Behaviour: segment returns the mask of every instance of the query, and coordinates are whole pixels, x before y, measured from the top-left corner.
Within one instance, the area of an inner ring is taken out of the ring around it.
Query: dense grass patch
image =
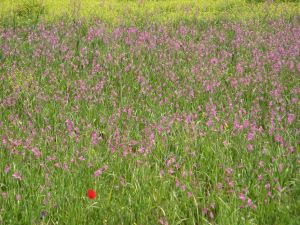
[[[299,106],[300,102],[300,23],[298,3],[249,3],[241,1],[84,1],[28,0],[24,1],[1,1],[0,62],[0,224],[227,224],[300,224],[300,192],[300,142]],[[87,195],[88,189],[94,189],[96,196]]]
[[[31,24],[40,21],[49,22],[58,21],[62,19],[67,20],[82,19],[92,21],[98,18],[108,24],[116,26],[121,25],[128,25],[141,26],[148,22],[164,24],[176,23],[183,20],[195,20],[199,21],[204,20],[211,20],[227,18],[233,20],[247,20],[255,18],[259,18],[270,17],[277,18],[283,15],[288,18],[294,15],[299,15],[300,11],[299,1],[276,1],[272,4],[270,1],[258,2],[242,0],[201,0],[193,1],[187,0],[149,1],[133,0],[135,1],[100,0],[69,0],[65,1],[51,0],[2,0],[0,10],[0,19],[2,26]]]

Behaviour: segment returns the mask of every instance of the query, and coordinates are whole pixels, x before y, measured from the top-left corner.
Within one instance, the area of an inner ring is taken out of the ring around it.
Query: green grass
[[[272,4],[266,2],[254,3],[242,0],[198,0],[192,1],[188,0],[150,1],[123,1],[111,0],[113,1],[97,0],[69,0],[65,1],[49,0],[1,0],[1,4],[0,17],[3,24],[12,23],[11,19],[17,24],[31,23],[35,21],[56,21],[62,18],[67,19],[77,19],[94,20],[97,18],[112,25],[123,25],[121,24],[132,25],[143,24],[146,22],[162,23],[166,24],[173,23],[184,20],[210,20],[226,18],[233,20],[246,20],[255,18],[272,17],[278,17],[282,15],[289,17],[300,13],[300,6],[299,1],[290,2],[278,1]]]
[[[257,224],[299,224],[300,218],[299,92],[300,84],[299,31],[299,3],[250,4],[243,1],[101,1],[69,1],[0,1],[1,25],[0,32],[0,224],[88,224],[170,224],[218,224],[222,225]],[[85,192],[91,187],[98,193],[95,200],[88,199]],[[275,140],[278,134],[284,139],[284,145]],[[100,139],[93,145],[93,131]],[[250,123],[240,129],[236,128],[235,119],[239,125]],[[98,169],[104,170],[98,177],[93,176]],[[273,65],[282,63],[278,72]],[[14,173],[20,173],[21,179],[14,178]],[[252,141],[248,137],[251,132],[255,133]],[[240,63],[244,72],[237,70]],[[244,192],[246,200],[240,198]],[[294,119],[288,122],[292,114]]]

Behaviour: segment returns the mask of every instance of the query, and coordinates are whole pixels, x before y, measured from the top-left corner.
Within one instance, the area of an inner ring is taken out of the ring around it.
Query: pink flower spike
[[[251,199],[249,197],[247,201],[249,207],[251,207],[253,203]]]
[[[12,176],[16,179],[18,180],[22,180],[21,174],[17,172],[14,172]]]
[[[293,120],[294,122],[295,115],[293,114],[288,114],[288,118],[287,121],[288,119],[288,124],[292,124]]]
[[[16,200],[19,201],[21,200],[21,195],[19,194],[16,195]]]
[[[252,144],[248,144],[247,148],[249,152],[252,152],[253,150],[253,145]]]
[[[239,198],[240,199],[244,202],[245,200],[246,199],[244,194],[242,193],[240,193]]]
[[[10,170],[10,165],[8,163],[5,167],[4,172],[6,175]]]
[[[81,155],[78,159],[81,161],[84,161],[86,159],[82,156]]]

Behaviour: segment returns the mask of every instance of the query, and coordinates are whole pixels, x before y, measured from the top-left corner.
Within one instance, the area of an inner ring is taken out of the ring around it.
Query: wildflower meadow
[[[16,1],[0,0],[0,225],[67,224],[159,225],[202,224],[240,225],[300,225],[300,9],[298,1],[205,0],[109,1],[85,1],[32,0]]]

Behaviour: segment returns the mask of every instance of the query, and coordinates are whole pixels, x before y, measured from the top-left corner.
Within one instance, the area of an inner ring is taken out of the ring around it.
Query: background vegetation
[[[79,1],[37,0],[0,0],[0,225],[31,224],[96,224],[158,224],[165,225],[194,224],[249,225],[256,224],[279,225],[284,224],[299,225],[300,217],[300,43],[299,3],[295,1],[273,1],[211,0],[195,1],[179,0],[149,1],[83,0]],[[95,199],[89,199],[86,192],[92,188],[96,194]]]
[[[64,1],[52,0],[0,0],[0,17],[3,24],[21,24],[42,21],[58,21],[64,18],[65,20],[82,19],[92,21],[97,18],[112,25],[143,25],[145,22],[174,23],[185,20],[212,20],[225,18],[235,20],[272,17],[275,18],[283,15],[287,18],[300,13],[300,6],[299,1],[295,0],[291,1],[268,1],[236,0],[197,0],[193,1],[187,0],[167,0],[145,1],[139,0],[127,1],[113,0],[109,1],[101,0],[68,0]]]

